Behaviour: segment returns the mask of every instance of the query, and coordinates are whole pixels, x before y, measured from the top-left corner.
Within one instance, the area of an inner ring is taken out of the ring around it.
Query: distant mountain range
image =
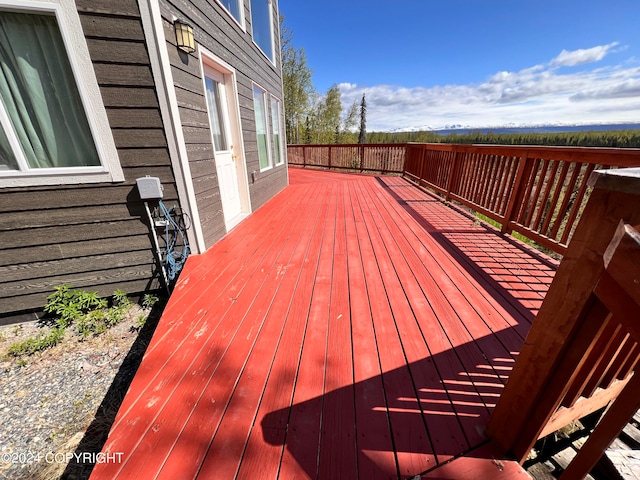
[[[444,128],[435,128],[430,126],[414,127],[401,129],[389,130],[390,133],[408,132],[429,131],[442,135],[458,134],[462,135],[474,132],[504,134],[541,133],[558,133],[588,131],[630,130],[640,129],[640,123],[630,123],[626,124],[600,124],[578,125],[525,125],[515,126],[507,125],[501,126],[473,127],[461,125],[448,125]]]

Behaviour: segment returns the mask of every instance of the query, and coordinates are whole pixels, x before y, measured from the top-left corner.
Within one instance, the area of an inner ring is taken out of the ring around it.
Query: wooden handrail
[[[590,193],[587,187],[587,181],[594,168],[640,167],[640,149],[628,149],[562,147],[430,144],[407,144],[407,157],[405,163],[404,176],[422,186],[430,188],[500,223],[503,233],[517,232],[545,247],[560,254],[564,254]]]
[[[487,433],[499,447],[523,462],[537,439],[614,401],[615,402],[564,474],[563,479],[583,478],[639,407],[640,370],[638,364],[640,357],[640,321],[638,314],[640,307],[640,235],[634,227],[640,225],[640,169],[598,171],[592,179],[594,189],[577,229],[521,351],[488,425]]]
[[[396,173],[402,173],[404,168],[406,148],[406,144],[334,144],[330,145],[288,145],[287,149],[288,163],[292,165],[318,167],[365,172]]]

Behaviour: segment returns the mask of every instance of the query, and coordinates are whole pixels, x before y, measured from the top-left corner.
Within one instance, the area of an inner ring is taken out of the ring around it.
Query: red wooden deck
[[[399,177],[378,177],[290,169],[290,185],[204,254],[189,259],[109,435],[104,452],[122,452],[122,462],[97,464],[91,478],[250,479],[344,478],[348,479],[405,478],[431,471],[425,478],[526,478],[517,464],[501,460],[482,433],[556,268],[550,262],[450,208]]]

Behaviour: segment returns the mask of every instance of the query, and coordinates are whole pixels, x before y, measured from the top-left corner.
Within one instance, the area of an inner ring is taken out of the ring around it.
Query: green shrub
[[[142,303],[142,307],[146,309],[150,309],[159,301],[158,297],[152,294],[146,294],[143,296]]]
[[[86,338],[92,334],[99,334],[103,333],[123,320],[132,304],[124,291],[117,289],[112,296],[112,306],[106,309],[106,301],[101,308],[90,311],[76,320],[76,330],[82,337]]]
[[[55,317],[55,326],[46,334],[41,334],[13,344],[8,349],[9,355],[16,357],[33,354],[57,345],[64,339],[67,328],[74,324],[78,334],[84,338],[103,333],[113,326],[121,322],[126,316],[132,304],[125,292],[119,289],[115,291],[112,297],[112,307],[108,306],[107,300],[102,298],[95,292],[91,293],[81,290],[72,290],[67,284],[56,287],[54,293],[48,296],[44,310]]]
[[[61,285],[55,288],[55,292],[48,296],[44,310],[48,313],[53,314],[57,316],[56,323],[58,327],[65,328],[72,324],[92,310],[105,308],[107,304],[106,300],[100,298],[96,292],[90,293],[80,290],[70,290],[69,285]]]

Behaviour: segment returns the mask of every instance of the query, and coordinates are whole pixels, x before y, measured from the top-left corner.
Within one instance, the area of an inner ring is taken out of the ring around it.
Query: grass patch
[[[17,357],[32,355],[37,352],[45,350],[59,344],[64,338],[66,333],[65,328],[55,327],[45,334],[40,334],[35,337],[31,337],[21,342],[16,342],[9,347],[8,352],[10,356]]]

